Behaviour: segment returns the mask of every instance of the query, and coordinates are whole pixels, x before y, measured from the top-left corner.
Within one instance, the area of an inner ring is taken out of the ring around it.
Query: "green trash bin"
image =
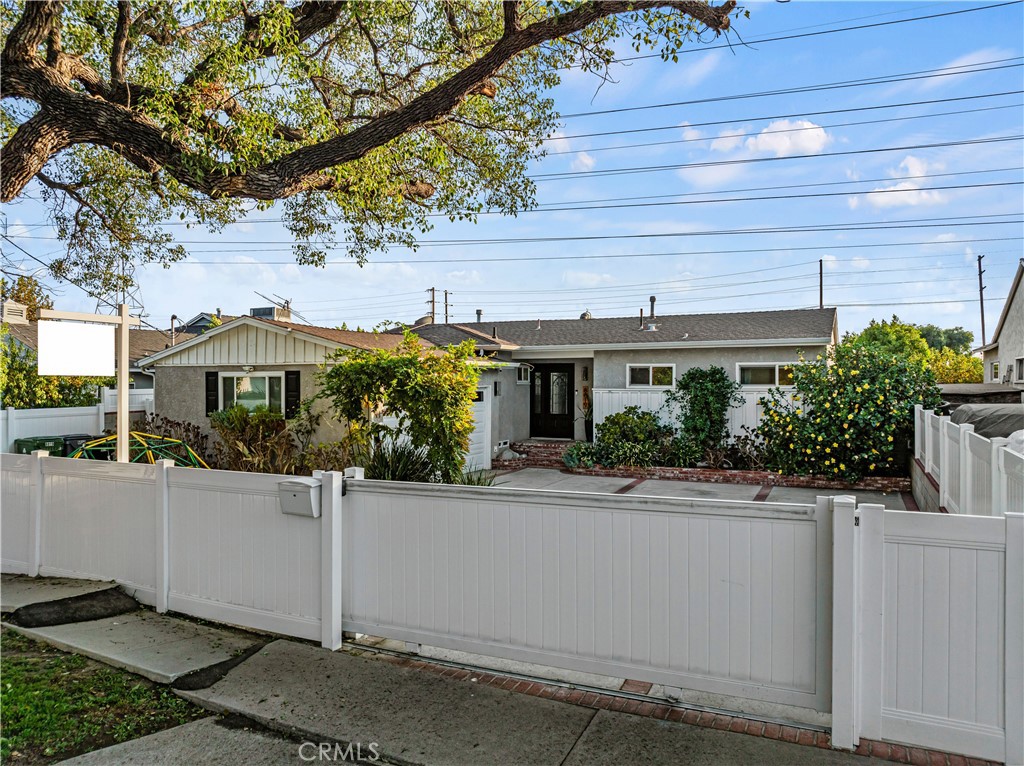
[[[64,442],[62,437],[56,436],[35,436],[15,440],[15,452],[18,454],[30,454],[36,450],[47,450],[51,456],[62,456],[64,452]]]

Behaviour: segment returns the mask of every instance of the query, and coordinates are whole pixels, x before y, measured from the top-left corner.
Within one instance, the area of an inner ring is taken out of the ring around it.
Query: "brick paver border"
[[[760,721],[750,718],[688,708],[665,703],[655,698],[648,701],[592,690],[583,690],[560,684],[548,684],[538,681],[507,676],[496,672],[470,670],[419,659],[413,659],[382,653],[372,647],[357,645],[361,649],[378,652],[378,658],[401,667],[428,671],[453,680],[470,682],[581,706],[648,717],[826,749],[831,749],[830,734],[819,730]],[[988,761],[946,752],[906,746],[879,741],[862,739],[854,752],[858,755],[869,756],[883,760],[916,766],[1001,766],[1000,762]],[[646,682],[626,680],[620,690],[636,695],[646,693],[652,685]]]

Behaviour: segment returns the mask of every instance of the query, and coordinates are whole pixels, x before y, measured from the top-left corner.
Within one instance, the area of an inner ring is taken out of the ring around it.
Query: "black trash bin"
[[[88,434],[68,434],[61,437],[64,441],[64,449],[63,456],[69,457],[79,448],[85,443],[99,437]]]

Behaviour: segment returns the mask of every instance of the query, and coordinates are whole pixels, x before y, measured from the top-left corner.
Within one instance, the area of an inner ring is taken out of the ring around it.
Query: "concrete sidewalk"
[[[713,727],[682,724],[683,710],[662,704],[631,702],[624,707],[647,715],[614,712],[624,699],[506,678],[491,672],[458,670],[366,651],[331,652],[304,642],[278,639],[264,645],[253,635],[141,610],[126,615],[30,630],[15,628],[35,638],[150,677],[169,681],[186,673],[190,683],[175,685],[180,695],[227,717],[207,719],[72,759],[79,764],[292,763],[341,759],[336,754],[360,752],[365,760],[403,764],[559,764],[685,763],[693,766],[769,764],[866,766],[885,762],[822,748],[822,735],[790,728],[792,738],[818,742],[819,748],[771,738],[779,736],[780,726],[757,724],[758,736],[719,730],[726,717],[703,714]],[[33,590],[32,598],[46,598],[47,580],[4,577],[5,603],[19,602],[17,590]],[[58,580],[50,584],[54,595],[85,591]]]

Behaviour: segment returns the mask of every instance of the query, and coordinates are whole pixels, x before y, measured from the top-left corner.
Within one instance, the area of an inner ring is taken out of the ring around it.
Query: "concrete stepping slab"
[[[767,497],[767,502],[784,503],[797,503],[814,504],[816,496],[834,496],[851,495],[855,497],[858,504],[883,504],[887,509],[905,511],[906,507],[900,492],[839,490],[774,486]]]
[[[99,620],[41,628],[14,628],[23,634],[69,652],[77,653],[138,674],[156,682],[168,684],[182,676],[231,659],[252,647],[258,641],[237,633],[145,611],[139,611],[131,614]]]
[[[567,474],[556,469],[534,468],[528,468],[498,476],[493,486],[522,489],[537,489],[599,493],[612,493],[632,483],[633,479],[626,478]]]
[[[184,764],[201,764],[211,766],[247,764],[245,766],[276,766],[280,764],[310,763],[299,756],[300,744],[263,730],[254,730],[232,725],[215,717],[211,717],[89,753],[61,762],[73,766],[122,766],[126,764],[145,764],[149,766],[180,766]],[[317,751],[307,744],[302,753],[308,756]]]
[[[644,495],[658,497],[683,498],[701,498],[723,500],[753,501],[761,489],[760,485],[752,485],[648,479],[631,489],[627,494],[634,495]]]
[[[748,766],[755,763],[764,766],[882,766],[888,762],[856,755],[741,734],[602,710],[598,712],[565,761],[565,766],[619,766],[630,763],[659,764],[685,764],[689,766]]]
[[[382,758],[407,763],[440,764],[560,764],[594,716],[594,710],[448,678],[376,659],[357,657],[289,641],[274,641],[206,690],[177,693],[209,709],[236,713],[269,727],[316,742],[324,740],[378,745]]]
[[[106,590],[116,586],[114,582],[51,577],[35,578],[24,575],[16,575],[4,574],[0,580],[0,612],[10,612],[31,604],[57,600]]]

